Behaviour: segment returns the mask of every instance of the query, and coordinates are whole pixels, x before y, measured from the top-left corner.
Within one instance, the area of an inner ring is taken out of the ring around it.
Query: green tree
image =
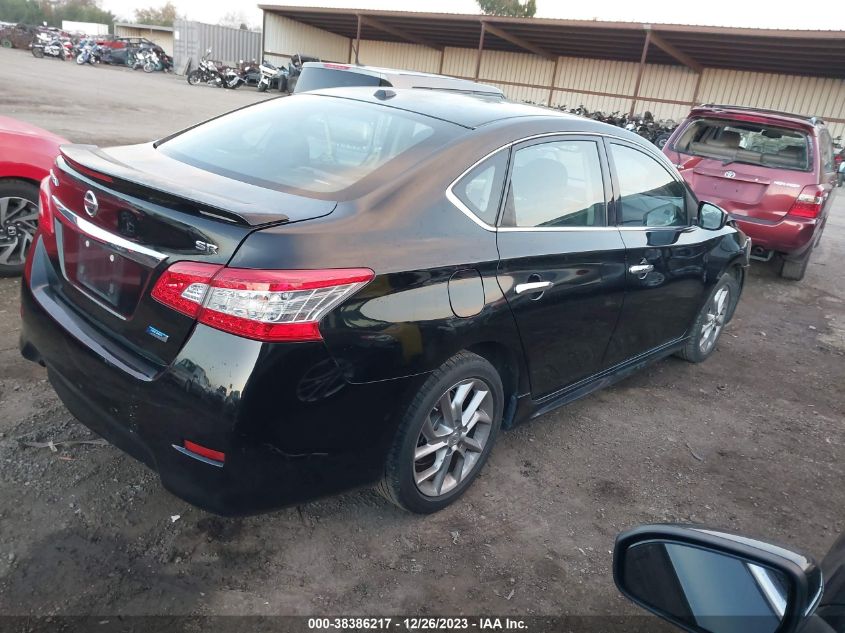
[[[45,21],[51,26],[61,27],[62,20],[90,22],[112,25],[115,20],[114,14],[100,8],[96,0],[0,0],[0,20],[11,22],[22,22],[28,24],[39,25]]]
[[[479,6],[484,14],[511,17],[534,17],[536,10],[536,0],[526,0],[524,3],[519,0],[476,0]]]
[[[170,0],[159,8],[151,7],[144,9],[135,9],[135,18],[137,23],[164,26],[172,26],[174,21],[178,18],[177,9]]]
[[[0,21],[11,22],[19,22],[27,24],[40,24],[45,18],[41,5],[35,0],[0,0]]]

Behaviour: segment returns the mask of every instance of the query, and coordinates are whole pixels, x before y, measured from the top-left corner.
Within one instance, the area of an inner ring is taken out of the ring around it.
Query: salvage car
[[[290,91],[296,93],[332,88],[360,86],[428,89],[460,92],[487,96],[504,100],[504,93],[496,87],[468,80],[436,74],[415,71],[350,64],[342,64],[316,61],[302,64],[301,74]]]
[[[38,189],[40,181],[47,176],[55,158],[59,153],[59,146],[68,141],[48,131],[12,118],[0,116],[0,276],[19,275],[23,270],[26,254],[35,236],[38,216]]]
[[[820,118],[737,106],[703,105],[692,109],[689,116],[675,131],[663,149],[666,155],[674,162],[697,195],[713,202],[725,209],[754,243],[754,257],[768,261],[776,256],[782,277],[792,280],[803,279],[813,251],[821,238],[834,195],[837,178],[831,135]]]
[[[64,145],[53,177],[42,183],[39,231],[23,283],[21,351],[26,358],[46,365],[49,380],[70,411],[89,427],[157,471],[165,487],[194,504],[221,514],[256,512],[371,483],[400,507],[423,514],[443,508],[467,490],[491,452],[500,430],[573,401],[671,353],[699,363],[711,355],[740,298],[751,245],[718,206],[697,201],[667,158],[643,138],[604,124],[540,108],[457,94],[420,90],[347,88],[280,98],[249,106],[152,143],[107,149]]]
[[[684,630],[694,633],[845,633],[845,534],[841,534],[819,566],[812,557],[777,545],[703,526],[661,524],[640,526],[617,536],[613,559],[614,580],[621,592],[635,603]]]
[[[35,35],[35,28],[24,24],[19,24],[13,25],[6,25],[0,26],[0,45],[4,48],[16,48],[25,49],[29,47]]]

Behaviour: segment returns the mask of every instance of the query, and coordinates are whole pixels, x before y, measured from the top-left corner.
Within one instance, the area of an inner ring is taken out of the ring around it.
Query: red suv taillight
[[[819,185],[811,185],[804,187],[789,210],[788,215],[805,218],[816,218],[821,211],[825,198],[825,191],[823,187]]]
[[[244,337],[264,341],[297,341],[320,340],[319,321],[333,308],[375,277],[371,269],[271,270],[238,269],[194,262],[180,262],[173,265],[160,276],[151,294],[158,301],[209,326]]]

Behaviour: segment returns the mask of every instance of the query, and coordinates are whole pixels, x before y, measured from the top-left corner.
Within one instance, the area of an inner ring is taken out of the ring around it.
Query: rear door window
[[[808,135],[802,131],[770,125],[718,119],[697,119],[690,123],[674,146],[675,150],[682,153],[720,160],[726,165],[732,162],[803,171],[807,171],[812,167],[812,163]]]
[[[606,222],[606,210],[603,178],[597,142],[590,140],[560,140],[534,144],[518,148],[514,153],[509,190],[501,225],[507,227],[539,228],[566,227],[587,227],[604,226]]]

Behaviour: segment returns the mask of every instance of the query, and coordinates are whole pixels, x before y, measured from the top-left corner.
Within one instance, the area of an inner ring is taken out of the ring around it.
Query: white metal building
[[[579,106],[606,112],[651,110],[657,118],[681,119],[695,103],[722,103],[767,108],[823,117],[835,136],[845,135],[845,32],[778,30],[586,21],[409,12],[259,5],[264,12],[262,55],[278,63],[297,53],[314,55],[328,61],[366,64],[448,74],[500,86],[510,98],[555,106]]]

